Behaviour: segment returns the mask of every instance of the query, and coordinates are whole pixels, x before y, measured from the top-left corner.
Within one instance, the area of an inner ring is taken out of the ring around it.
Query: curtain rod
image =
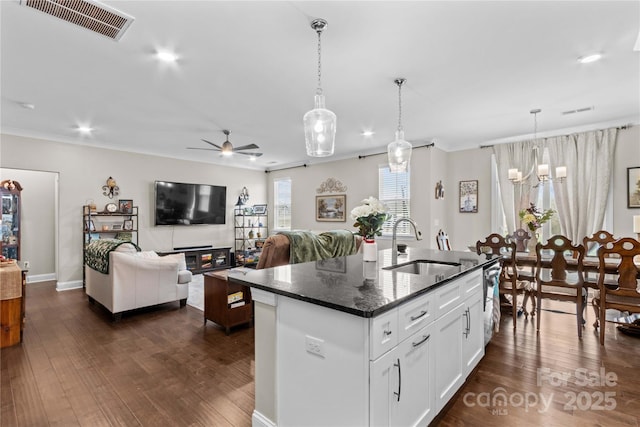
[[[300,165],[296,166],[287,167],[279,169],[277,169],[265,170],[265,174],[266,172],[267,174],[274,171],[279,171],[291,169],[303,167],[305,168],[311,165],[305,164]]]
[[[624,130],[632,128],[634,125],[630,123],[630,124],[615,127],[615,129],[620,130]],[[482,149],[488,148],[492,148],[495,146],[492,144],[490,145],[480,145],[479,148]],[[550,136],[550,137],[539,138],[545,140],[547,140],[545,139],[556,137],[554,136]],[[568,134],[564,135],[561,134],[555,136],[566,136],[572,135],[574,134]],[[596,129],[598,131],[605,130],[607,129]],[[579,133],[584,133],[582,132],[576,132]],[[515,142],[519,142],[521,141],[517,141]]]
[[[372,154],[364,155],[360,155],[359,154],[358,159],[363,159],[367,157],[375,156],[380,155],[387,154],[386,150],[385,152],[376,153]],[[422,146],[412,147],[415,149],[427,147],[434,147],[435,145],[435,143],[433,141],[432,143],[423,145]]]

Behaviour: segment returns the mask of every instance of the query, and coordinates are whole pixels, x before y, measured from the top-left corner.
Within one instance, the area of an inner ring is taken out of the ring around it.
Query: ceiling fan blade
[[[220,150],[222,149],[222,147],[216,144],[211,142],[204,139],[201,140],[215,147]]]
[[[259,157],[263,155],[263,153],[256,153],[238,152],[234,151],[234,154],[238,154],[250,156]]]
[[[234,151],[243,150],[253,149],[257,149],[260,147],[255,144],[248,144],[250,145],[246,145],[234,148]]]
[[[210,148],[192,147],[186,147],[187,149],[198,150],[215,151],[221,151],[219,150],[214,148]]]

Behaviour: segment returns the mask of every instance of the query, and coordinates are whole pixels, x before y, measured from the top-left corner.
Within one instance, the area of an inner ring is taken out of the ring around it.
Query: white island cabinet
[[[252,291],[255,305],[256,345],[256,404],[252,424],[257,427],[312,426],[427,426],[459,388],[484,354],[482,267],[463,271],[445,279],[439,278],[432,287],[414,291],[420,278],[404,273],[391,273],[382,268],[375,282],[342,283],[334,277],[326,289],[336,293],[357,291],[347,296],[358,304],[371,304],[374,300],[382,309],[368,317],[342,310],[308,295],[289,295],[290,289],[274,284],[274,292],[269,291],[264,283],[276,283],[275,276],[261,277],[257,271]],[[286,266],[274,273],[291,283],[296,284],[296,266]],[[251,286],[252,273],[245,273],[240,280]],[[405,295],[389,308],[388,302],[400,294]],[[305,275],[310,276],[308,266]]]

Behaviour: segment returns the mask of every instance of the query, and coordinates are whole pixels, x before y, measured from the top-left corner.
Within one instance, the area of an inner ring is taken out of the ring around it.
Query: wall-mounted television
[[[165,181],[155,181],[155,225],[185,225],[208,224],[226,224],[226,186],[169,182]]]

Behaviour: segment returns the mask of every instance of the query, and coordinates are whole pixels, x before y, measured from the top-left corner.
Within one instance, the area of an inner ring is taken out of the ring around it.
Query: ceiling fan
[[[252,156],[255,157],[259,157],[263,155],[263,153],[243,152],[241,150],[250,150],[260,148],[255,144],[251,144],[238,147],[234,148],[228,138],[229,138],[230,131],[226,129],[222,131],[226,136],[226,141],[220,146],[214,143],[204,139],[201,140],[206,143],[211,145],[216,148],[187,147],[187,149],[202,150],[216,151],[220,151],[222,156],[230,156],[234,154],[234,153]]]

